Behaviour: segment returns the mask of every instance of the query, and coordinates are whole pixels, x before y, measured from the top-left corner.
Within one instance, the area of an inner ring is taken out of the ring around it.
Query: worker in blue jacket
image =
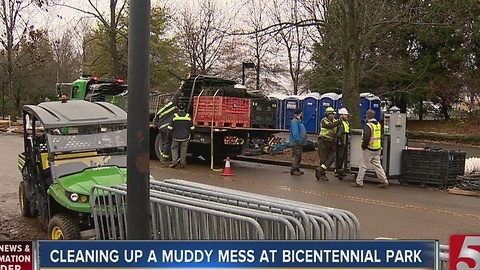
[[[303,150],[303,146],[307,145],[307,136],[306,129],[302,121],[302,109],[298,107],[295,111],[294,116],[290,124],[290,128],[289,143],[291,148],[292,154],[292,165],[290,174],[292,175],[299,176],[304,174],[304,172],[300,171],[300,165],[302,157]]]

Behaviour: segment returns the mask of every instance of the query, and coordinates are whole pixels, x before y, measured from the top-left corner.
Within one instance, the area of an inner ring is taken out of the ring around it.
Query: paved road
[[[388,189],[379,189],[373,184],[366,184],[364,189],[350,188],[348,178],[342,181],[331,178],[329,182],[317,182],[311,170],[301,177],[290,176],[287,168],[268,165],[262,165],[244,162],[231,162],[235,177],[222,177],[219,172],[210,170],[208,164],[191,164],[184,170],[162,168],[157,161],[151,161],[151,174],[158,180],[173,178],[181,179],[266,195],[279,197],[348,210],[354,213],[359,219],[361,224],[362,238],[367,239],[378,237],[391,237],[407,239],[440,239],[442,243],[448,244],[449,235],[459,233],[480,233],[480,198],[455,195],[433,189],[408,186],[393,185]],[[0,207],[0,234],[18,235],[24,239],[41,239],[45,235],[38,230],[38,224],[21,218],[18,209],[17,188],[20,176],[16,168],[16,157],[22,146],[21,136],[0,134],[0,148],[3,152],[0,156],[0,192],[2,200]]]

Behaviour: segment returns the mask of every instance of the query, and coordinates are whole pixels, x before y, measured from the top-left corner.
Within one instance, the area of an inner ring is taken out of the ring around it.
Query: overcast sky
[[[30,15],[32,22],[39,27],[48,29],[52,37],[60,37],[67,29],[78,28],[78,26],[88,25],[88,20],[91,24],[97,21],[93,20],[95,19],[85,20],[86,15],[82,13],[66,7],[53,6],[48,8],[48,12],[42,12],[37,9],[33,9]],[[195,10],[198,0],[151,0],[151,5],[165,5],[173,9],[181,10],[183,7],[188,6]],[[232,16],[237,15],[235,12],[239,7],[242,0],[214,0],[219,7],[227,12],[232,12]],[[89,0],[62,0],[66,4],[91,11],[92,10],[88,1]],[[109,6],[109,0],[92,0],[101,11],[108,12]]]

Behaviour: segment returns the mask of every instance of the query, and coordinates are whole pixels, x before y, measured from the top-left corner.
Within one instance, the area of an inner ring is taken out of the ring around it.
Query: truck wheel
[[[159,159],[157,160],[161,160],[161,153],[162,139],[160,133],[160,131],[156,137],[154,146],[156,157]]]
[[[24,180],[23,182],[22,180],[19,185],[19,196],[20,208],[22,216],[27,217],[31,217],[33,216],[30,208],[30,202],[26,193],[25,184]]]
[[[76,240],[80,239],[80,230],[78,224],[70,217],[63,214],[58,214],[53,216],[48,225],[48,229],[47,234],[49,240]]]

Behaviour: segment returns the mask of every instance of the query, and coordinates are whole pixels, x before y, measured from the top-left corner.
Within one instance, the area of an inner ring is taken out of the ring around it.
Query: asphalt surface
[[[347,210],[355,214],[361,223],[361,239],[372,239],[378,237],[388,237],[404,239],[438,239],[444,244],[448,244],[450,234],[480,234],[480,197],[453,195],[435,188],[422,188],[415,186],[392,185],[387,189],[378,189],[373,181],[365,184],[365,188],[361,189],[350,187],[350,178],[339,181],[329,174],[330,182],[317,182],[312,171],[308,171],[302,176],[291,176],[287,167],[265,165],[236,161],[232,162],[233,177],[222,177],[220,171],[210,170],[209,164],[198,162],[188,165],[186,169],[181,170],[162,167],[158,161],[151,161],[151,174],[158,180],[174,178],[250,192]],[[22,218],[19,212],[18,193],[18,184],[21,180],[17,167],[17,155],[22,149],[23,142],[21,137],[17,135],[0,134],[0,148],[2,152],[0,156],[0,188],[1,197],[0,212],[0,233],[15,239],[44,239],[45,235],[39,228],[39,223],[34,220]],[[479,156],[479,148],[466,148],[468,156]],[[452,146],[445,147],[453,149]]]

